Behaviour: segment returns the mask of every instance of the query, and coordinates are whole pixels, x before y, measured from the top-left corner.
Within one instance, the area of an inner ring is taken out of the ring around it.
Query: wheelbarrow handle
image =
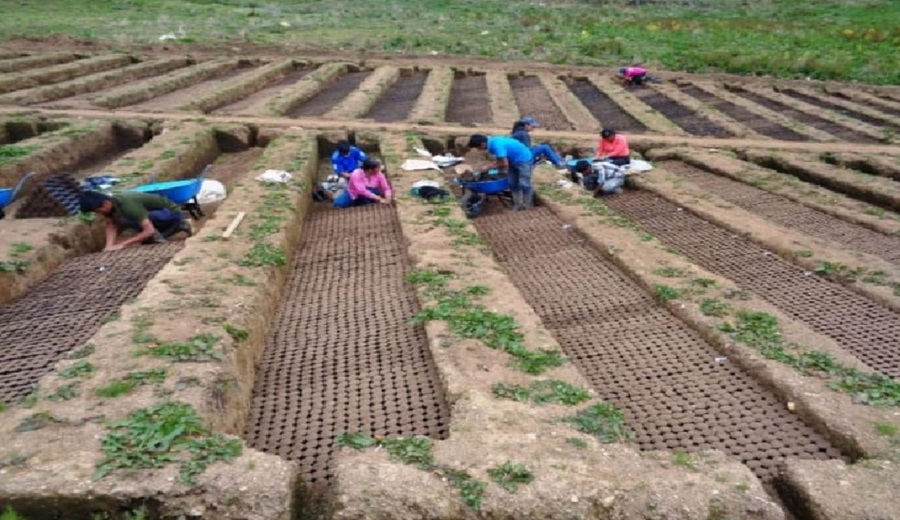
[[[12,199],[14,199],[25,183],[28,179],[35,175],[34,171],[27,173],[23,178],[21,178],[15,187],[12,194]]]

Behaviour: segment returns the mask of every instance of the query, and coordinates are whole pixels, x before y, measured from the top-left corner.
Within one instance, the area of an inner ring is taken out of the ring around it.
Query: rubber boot
[[[523,207],[523,191],[513,191],[512,194],[513,202],[513,206],[512,211],[520,211]]]
[[[522,197],[522,209],[530,209],[534,207],[534,192],[530,189],[521,193]]]

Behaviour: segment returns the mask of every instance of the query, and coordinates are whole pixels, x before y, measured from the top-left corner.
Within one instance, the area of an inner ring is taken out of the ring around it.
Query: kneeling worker
[[[532,184],[533,162],[533,156],[531,150],[517,139],[504,136],[488,136],[476,134],[471,136],[468,142],[468,148],[474,148],[486,151],[495,157],[496,161],[495,167],[502,171],[506,171],[508,179],[508,189],[512,194],[514,202],[513,210],[517,211],[533,207],[534,201],[534,196]]]
[[[179,232],[184,232],[191,236],[191,229],[178,205],[162,196],[148,193],[128,192],[110,195],[94,191],[88,191],[81,194],[80,199],[81,212],[94,212],[106,217],[106,243],[104,251],[113,251],[141,243],[164,243],[167,238]],[[117,240],[122,232],[129,229],[138,233],[118,243]]]

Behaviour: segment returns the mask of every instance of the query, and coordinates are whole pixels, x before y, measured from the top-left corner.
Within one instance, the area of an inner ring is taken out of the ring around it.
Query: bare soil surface
[[[235,102],[216,109],[212,113],[219,114],[236,113],[244,110],[254,105],[263,100],[275,97],[283,90],[289,87],[306,76],[311,72],[315,70],[315,67],[301,67],[277,81],[256,92],[253,93]]]
[[[632,93],[644,102],[667,117],[690,134],[702,136],[727,137],[732,136],[729,132],[700,115],[648,87],[632,89]]]
[[[247,66],[243,66],[235,69],[226,74],[194,84],[189,87],[177,90],[149,100],[136,104],[128,106],[129,110],[150,111],[150,112],[171,110],[176,107],[187,104],[195,99],[200,95],[213,89],[221,85],[227,81],[243,74],[252,72],[253,67]]]
[[[454,78],[445,120],[452,122],[470,126],[491,121],[491,113],[490,106],[487,100],[487,88],[486,77],[482,74],[472,74]]]
[[[626,132],[639,132],[647,128],[618,105],[589,81],[583,78],[575,79],[568,78],[565,82],[570,89],[588,109],[591,113],[603,126]]]
[[[758,94],[739,89],[729,89],[735,94],[749,100],[801,122],[845,140],[852,142],[877,142],[875,139],[865,136],[824,119],[788,106],[777,101],[772,100]]]
[[[837,112],[851,118],[857,119],[873,126],[896,129],[900,128],[895,124],[885,119],[879,119],[871,116],[828,101],[821,97],[809,95],[792,89],[783,89],[780,92],[788,96],[805,102],[820,107]]]
[[[219,156],[213,164],[208,174],[209,178],[214,179],[221,182],[227,186],[233,183],[233,181],[254,169],[253,165],[263,153],[265,149],[260,147],[252,147],[245,151],[234,153],[226,153]]]
[[[428,76],[427,72],[415,71],[410,73],[402,73],[398,80],[383,94],[363,117],[373,119],[380,122],[390,122],[403,121],[407,119],[421,94]]]
[[[358,87],[372,72],[371,70],[363,70],[365,71],[350,72],[339,77],[336,81],[326,86],[318,93],[290,112],[289,117],[295,118],[306,117],[317,117],[322,116],[339,103]]]
[[[749,110],[719,98],[693,85],[680,87],[682,92],[695,98],[730,116],[760,134],[780,140],[799,141],[809,141],[808,137],[798,133],[784,126],[753,113]]]
[[[511,76],[509,80],[521,117],[533,117],[537,119],[542,127],[551,130],[570,130],[574,127],[565,117],[554,102],[552,98],[543,85],[538,77],[529,75],[530,76]]]

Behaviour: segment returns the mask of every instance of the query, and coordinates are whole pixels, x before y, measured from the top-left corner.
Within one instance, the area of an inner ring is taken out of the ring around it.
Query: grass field
[[[820,0],[812,3],[793,0],[719,0],[651,1],[633,7],[628,0],[543,1],[491,0],[371,0],[367,2],[337,0],[1,0],[0,36],[63,34],[124,44],[156,42],[161,35],[174,32],[183,44],[243,41],[294,44],[327,48],[379,50],[398,53],[471,55],[513,60],[530,59],[560,63],[616,66],[620,64],[642,63],[674,70],[713,71],[860,81],[879,84],[900,84],[900,0]]]

